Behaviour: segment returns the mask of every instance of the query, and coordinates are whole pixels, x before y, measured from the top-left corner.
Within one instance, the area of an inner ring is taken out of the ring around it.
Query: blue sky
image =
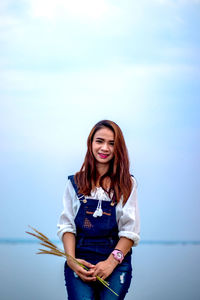
[[[200,60],[200,1],[186,0],[97,1],[31,0],[16,1],[8,0],[0,2],[0,119],[1,153],[0,157],[1,173],[1,184],[0,237],[23,237],[29,223],[54,238],[56,234],[56,224],[62,208],[62,196],[67,175],[76,172],[81,166],[86,148],[86,139],[91,128],[97,121],[105,118],[112,119],[120,125],[126,138],[131,164],[131,172],[135,174],[139,184],[138,189],[141,215],[142,239],[190,239],[199,239],[199,176],[200,166],[199,162]]]

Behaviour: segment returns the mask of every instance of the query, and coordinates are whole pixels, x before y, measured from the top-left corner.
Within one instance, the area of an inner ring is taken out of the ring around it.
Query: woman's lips
[[[108,154],[105,154],[99,153],[100,158],[104,159],[108,157]]]

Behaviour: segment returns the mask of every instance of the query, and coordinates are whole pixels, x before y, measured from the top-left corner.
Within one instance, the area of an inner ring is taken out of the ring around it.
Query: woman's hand
[[[95,265],[93,276],[98,276],[104,280],[110,275],[118,264],[118,262],[112,257],[114,256],[110,256],[104,261],[102,261],[96,264],[96,267]]]
[[[68,266],[85,282],[96,281],[96,277],[94,275],[94,268],[95,266],[88,262],[82,259],[75,259],[79,262],[85,266],[89,269],[88,271],[86,270],[82,267],[76,263],[71,259],[69,258],[67,261]]]

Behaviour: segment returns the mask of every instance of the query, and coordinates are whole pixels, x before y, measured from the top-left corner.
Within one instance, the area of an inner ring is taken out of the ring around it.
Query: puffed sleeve
[[[137,193],[137,185],[136,181],[132,176],[133,184],[133,185],[131,193],[127,201],[123,207],[122,203],[122,199],[119,203],[116,208],[117,220],[118,221],[119,237],[125,237],[130,239],[134,241],[134,245],[132,246],[136,246],[139,242],[140,238],[140,221],[138,204]]]
[[[62,241],[62,237],[65,232],[70,232],[76,234],[76,228],[74,220],[78,210],[80,206],[80,202],[77,197],[74,189],[70,180],[68,180],[66,186],[63,197],[63,204],[64,208],[59,218],[58,224],[57,225],[58,229],[57,234]]]

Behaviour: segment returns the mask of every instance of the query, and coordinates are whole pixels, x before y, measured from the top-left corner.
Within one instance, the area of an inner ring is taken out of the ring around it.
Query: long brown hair
[[[131,176],[129,170],[129,162],[128,153],[122,131],[118,125],[114,122],[109,120],[102,120],[95,125],[92,129],[88,137],[87,142],[87,152],[85,157],[84,162],[79,172],[75,173],[75,181],[78,187],[78,192],[85,195],[89,195],[92,189],[92,183],[96,184],[98,179],[98,175],[96,167],[96,162],[94,156],[92,152],[92,143],[94,135],[99,129],[106,127],[113,131],[114,135],[114,156],[110,162],[108,171],[101,177],[99,183],[101,187],[105,177],[109,177],[111,182],[109,192],[110,196],[113,190],[114,192],[112,199],[118,203],[123,194],[123,204],[125,204],[131,192],[132,187],[132,183]]]

